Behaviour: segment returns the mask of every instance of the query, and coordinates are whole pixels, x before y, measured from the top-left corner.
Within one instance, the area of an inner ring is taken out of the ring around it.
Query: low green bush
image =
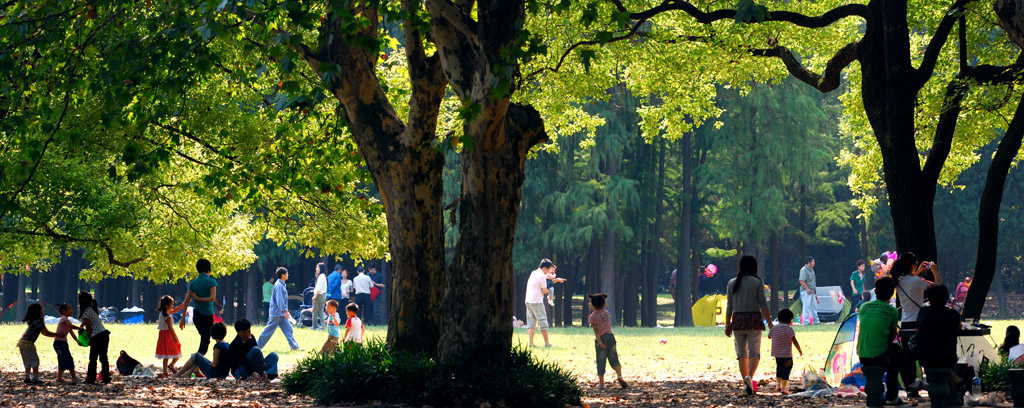
[[[526,349],[516,348],[503,358],[496,358],[482,364],[464,364],[458,367],[443,366],[427,355],[390,351],[383,342],[377,341],[354,347],[347,347],[332,354],[311,356],[301,361],[295,369],[283,379],[284,389],[290,393],[307,395],[323,406],[344,403],[405,403],[415,405],[448,406],[475,406],[486,401],[493,406],[563,407],[567,405],[581,405],[582,392],[572,374],[559,366],[536,359]]]
[[[984,366],[981,377],[985,390],[994,391],[996,390],[1009,392],[1011,384],[1009,377],[1009,370],[1013,368],[1024,368],[1024,365],[1014,362],[1004,358],[1001,362]]]

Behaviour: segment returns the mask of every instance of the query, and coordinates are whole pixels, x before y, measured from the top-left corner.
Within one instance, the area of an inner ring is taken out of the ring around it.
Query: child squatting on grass
[[[607,294],[600,293],[589,296],[593,311],[590,315],[588,320],[594,331],[595,335],[595,349],[597,358],[596,362],[599,381],[598,386],[603,388],[604,384],[605,365],[607,361],[618,376],[617,380],[622,388],[628,388],[628,384],[623,380],[622,375],[621,366],[618,357],[616,346],[616,341],[611,329],[610,314],[605,308]]]
[[[792,311],[786,308],[782,308],[777,315],[778,324],[773,326],[769,333],[768,337],[772,340],[771,355],[775,358],[777,366],[776,373],[778,384],[777,390],[784,395],[788,394],[789,379],[793,366],[792,348],[795,346],[802,357],[802,350],[795,336],[795,333],[791,326],[794,315]]]
[[[38,338],[40,334],[50,337],[55,337],[55,334],[46,329],[44,321],[44,311],[42,305],[38,303],[32,303],[28,308],[25,316],[23,320],[28,326],[17,344],[21,354],[25,369],[25,375],[24,382],[27,384],[40,384],[45,383],[39,379],[39,359],[36,351],[35,342]]]

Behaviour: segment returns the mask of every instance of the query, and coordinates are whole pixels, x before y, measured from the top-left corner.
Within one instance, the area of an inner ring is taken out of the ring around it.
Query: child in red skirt
[[[177,371],[175,364],[181,356],[181,345],[174,330],[174,325],[172,313],[174,312],[173,307],[174,301],[171,296],[166,295],[161,298],[158,310],[160,313],[158,319],[159,334],[155,357],[163,360],[163,375],[167,376]],[[167,360],[171,360],[169,365]]]

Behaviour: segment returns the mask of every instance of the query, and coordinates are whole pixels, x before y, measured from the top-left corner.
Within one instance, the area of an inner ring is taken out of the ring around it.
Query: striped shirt
[[[780,323],[773,326],[769,332],[772,341],[771,356],[775,357],[790,358],[792,357],[792,341],[795,337],[795,332],[789,324]]]

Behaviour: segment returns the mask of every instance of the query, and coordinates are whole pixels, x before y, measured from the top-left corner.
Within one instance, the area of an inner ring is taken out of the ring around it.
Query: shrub
[[[1009,377],[1009,369],[1014,368],[1024,368],[1024,365],[1012,361],[1004,358],[1001,362],[994,364],[990,364],[984,367],[981,375],[983,384],[986,390],[995,391],[1009,391],[1011,383]]]
[[[526,349],[516,348],[503,358],[492,359],[482,364],[466,364],[459,367],[443,366],[427,355],[391,351],[382,342],[374,341],[359,347],[348,347],[328,355],[315,355],[302,360],[294,371],[283,378],[284,389],[290,393],[307,395],[323,406],[344,403],[404,403],[416,405],[451,406],[467,406],[488,402],[493,406],[562,407],[566,405],[581,405],[582,393],[573,375],[557,365],[536,360]]]

